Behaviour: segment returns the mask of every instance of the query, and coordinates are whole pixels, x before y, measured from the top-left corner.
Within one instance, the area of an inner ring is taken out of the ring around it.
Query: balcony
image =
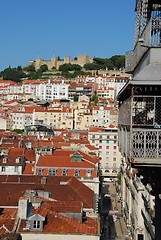
[[[131,131],[123,130],[122,128],[121,132],[122,140],[120,146],[120,150],[122,154],[123,155],[127,156],[131,163],[135,163],[134,164],[139,166],[139,164],[144,165],[154,166],[159,165],[161,164],[161,130],[155,129],[141,129],[137,128],[139,129],[132,129]]]
[[[119,121],[119,145],[122,155],[127,157],[130,162],[136,167],[140,165],[151,166],[157,166],[161,164],[161,129],[154,125],[156,121],[160,126],[161,124],[161,97],[151,96],[135,96],[130,98],[123,103],[120,108]]]

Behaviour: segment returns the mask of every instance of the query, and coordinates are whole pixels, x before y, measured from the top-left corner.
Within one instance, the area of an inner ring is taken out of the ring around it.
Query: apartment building
[[[99,106],[95,106],[97,107],[93,107],[92,112],[92,126],[97,127],[108,127],[110,123],[110,113],[112,109],[112,107],[107,107]]]
[[[59,83],[55,83],[49,80],[47,83],[43,83],[38,85],[36,91],[36,95],[40,100],[45,99],[47,101],[53,101],[55,99],[68,99],[68,87],[70,86],[63,81]]]
[[[97,84],[98,88],[98,94],[102,95],[103,97],[103,93],[106,96],[112,96],[113,99],[115,99],[118,93],[123,87],[127,82],[129,78],[130,77],[122,76],[97,76],[95,80]],[[104,89],[104,93],[103,91]]]
[[[68,84],[63,81],[56,82],[49,80],[24,80],[22,84],[18,83],[12,84],[8,86],[7,87],[8,90],[7,94],[10,94],[10,99],[9,97],[8,101],[14,99],[19,99],[20,98],[19,95],[24,95],[22,100],[26,100],[25,98],[25,94],[27,98],[28,96],[27,100],[30,98],[37,99],[41,100],[52,101],[55,99],[68,99],[68,90],[69,84]]]
[[[99,152],[100,166],[102,170],[103,174],[104,174],[107,172],[118,172],[120,167],[122,157],[120,153],[117,145],[118,143],[118,132],[117,128],[113,126],[109,126],[109,127],[105,129],[96,127],[93,127],[89,128],[88,138],[91,145],[96,146],[94,147],[99,148]]]
[[[43,109],[39,110],[35,109],[34,114],[34,124],[44,124],[54,128],[63,129],[73,129],[73,109],[64,107],[65,108],[61,107],[63,108],[56,110],[58,109],[50,108],[49,110],[47,109]]]
[[[74,96],[78,96],[78,97],[82,95],[85,95],[89,97],[90,99],[93,96],[96,90],[97,86],[95,83],[87,82],[89,83],[77,82],[79,83],[73,82],[72,82],[69,87],[69,98],[70,100],[74,100]]]
[[[101,88],[100,86],[97,90],[97,94],[99,101],[105,101],[109,99],[113,99],[114,101],[115,95],[115,89],[113,87],[109,87],[103,86]]]
[[[12,129],[24,129],[26,125],[32,125],[34,122],[33,113],[33,109],[31,108],[24,108],[24,110],[13,110],[12,114],[11,118],[12,116]]]
[[[0,129],[7,130],[7,129],[11,129],[12,127],[12,121],[10,117],[5,117],[7,116],[0,115]]]

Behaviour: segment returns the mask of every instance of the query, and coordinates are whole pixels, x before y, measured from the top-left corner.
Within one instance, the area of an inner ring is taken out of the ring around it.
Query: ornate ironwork
[[[130,131],[128,131],[124,128],[120,128],[121,135],[121,141],[119,141],[120,147],[122,154],[127,156],[132,162],[135,161],[139,161],[138,162],[142,160],[145,164],[146,161],[152,160],[151,164],[161,159],[161,129],[146,129],[148,128],[142,129],[138,128],[140,129],[135,128]]]

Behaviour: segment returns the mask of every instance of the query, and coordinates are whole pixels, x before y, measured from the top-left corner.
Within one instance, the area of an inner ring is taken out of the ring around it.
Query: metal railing
[[[122,128],[121,130],[120,128],[121,135],[120,133],[121,138],[119,141],[119,145],[121,153],[124,155],[128,156],[130,160],[141,159],[145,162],[147,161],[145,160],[156,160],[161,158],[161,129],[152,129],[136,128],[129,131],[124,128]]]

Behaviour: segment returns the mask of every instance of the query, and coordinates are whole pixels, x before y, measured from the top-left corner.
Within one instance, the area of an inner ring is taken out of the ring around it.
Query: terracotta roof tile
[[[31,161],[35,161],[36,160],[36,156],[35,151],[31,149],[27,149],[25,152],[25,154],[26,160]]]

